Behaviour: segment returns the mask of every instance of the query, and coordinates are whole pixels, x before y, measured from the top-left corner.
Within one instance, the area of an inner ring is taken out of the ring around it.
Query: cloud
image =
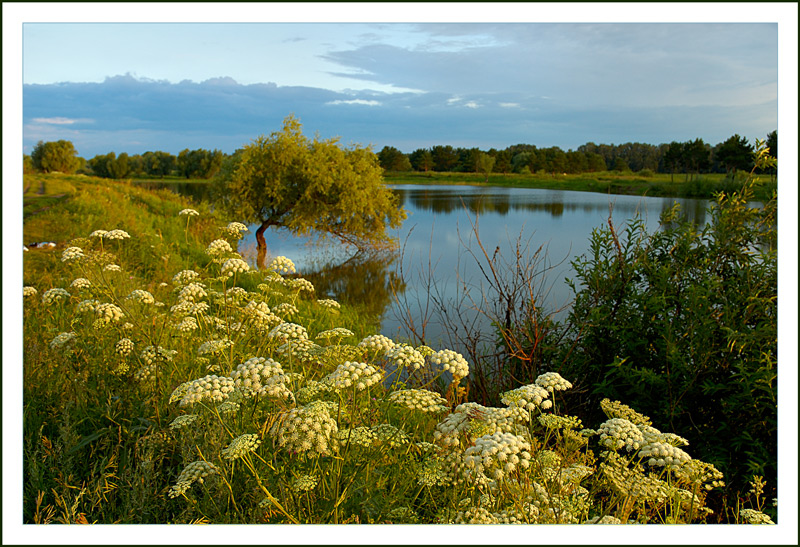
[[[341,105],[339,104],[354,105],[378,106],[382,104],[380,101],[372,100],[357,99],[345,100],[339,99],[325,103],[329,105]]]
[[[94,121],[90,119],[72,119],[64,117],[53,117],[49,118],[35,118],[31,121],[41,124],[60,125],[70,125],[78,123],[91,123]]]

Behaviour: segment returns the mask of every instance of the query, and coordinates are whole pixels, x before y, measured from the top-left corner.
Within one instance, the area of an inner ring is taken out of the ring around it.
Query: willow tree
[[[239,221],[260,225],[256,232],[259,266],[263,267],[266,254],[265,231],[271,227],[285,229],[296,235],[332,236],[343,242],[355,245],[359,250],[384,245],[392,241],[386,229],[400,226],[406,215],[397,198],[384,183],[381,168],[376,155],[370,149],[359,146],[342,148],[336,139],[321,140],[316,136],[312,141],[303,136],[300,121],[291,115],[284,120],[282,130],[258,138],[235,154],[233,162],[221,175],[218,202]]]

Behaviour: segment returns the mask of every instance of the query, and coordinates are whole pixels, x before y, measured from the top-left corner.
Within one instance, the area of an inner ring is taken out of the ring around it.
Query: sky
[[[779,349],[784,387],[796,362],[797,242],[797,5],[761,3],[656,4],[424,3],[389,4],[167,3],[3,3],[3,292],[4,342],[22,315],[20,242],[22,225],[20,156],[41,140],[70,139],[85,159],[98,154],[203,148],[233,152],[258,136],[279,130],[283,119],[292,113],[299,117],[307,134],[341,138],[341,143],[396,147],[405,152],[440,144],[488,149],[522,143],[575,149],[583,143],[667,142],[700,138],[713,145],[736,133],[755,140],[778,128],[781,136],[781,298],[781,327],[787,332]],[[759,543],[761,537],[783,543],[762,529],[758,536],[711,527],[660,529],[657,540],[650,529],[620,532],[613,527],[592,531],[589,543]],[[118,533],[95,526],[91,537],[81,528],[20,530],[21,513],[14,481],[4,481],[3,535],[21,543],[103,543],[119,541]],[[22,384],[15,344],[4,344],[3,399],[3,442],[18,443],[22,431],[5,416],[18,416],[21,406],[13,388]],[[468,536],[451,528],[404,527],[402,541],[478,544],[497,544],[496,528],[470,528]],[[325,527],[323,544],[383,543],[397,539],[394,535],[362,535],[366,529]],[[320,531],[294,528],[268,531],[269,541],[291,543]],[[216,527],[192,536],[196,543],[229,541],[230,528]],[[154,529],[158,541],[186,539],[186,528]],[[548,528],[536,531],[537,541],[564,542],[558,531]],[[237,543],[264,543],[264,536],[236,529]],[[530,543],[529,529],[518,537],[504,527],[502,542]],[[3,473],[18,460],[22,451],[3,451]],[[782,414],[783,427],[796,432],[796,416]],[[783,510],[796,515],[796,499],[787,496]]]
[[[23,151],[28,154],[39,140],[71,139],[80,155],[163,150],[176,154],[184,148],[219,149],[229,154],[257,137],[280,129],[284,117],[296,114],[307,134],[341,138],[341,143],[396,147],[405,153],[439,144],[486,149],[524,143],[573,149],[588,142],[615,144],[638,141],[652,144],[701,138],[714,146],[736,133],[755,140],[778,128],[778,24],[774,22],[614,22],[535,22],[532,4],[515,4],[517,18],[499,12],[496,20],[532,19],[523,23],[458,22],[390,21],[397,13],[379,12],[371,22],[192,23],[188,22],[38,22],[39,18],[23,23],[21,57],[23,116]],[[555,11],[554,20],[564,21],[563,12]],[[406,7],[419,17],[420,7]]]

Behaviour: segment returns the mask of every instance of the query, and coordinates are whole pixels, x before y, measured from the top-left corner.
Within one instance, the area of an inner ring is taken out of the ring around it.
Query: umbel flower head
[[[125,231],[120,229],[116,229],[105,233],[102,237],[103,239],[114,240],[118,240],[127,239],[131,236]]]
[[[268,269],[283,275],[288,274],[296,273],[296,269],[295,265],[292,260],[284,256],[278,256],[272,260],[268,267]]]
[[[572,388],[572,384],[555,372],[548,372],[538,376],[535,382],[535,384],[551,392],[556,391],[563,391]]]
[[[230,245],[226,240],[222,239],[218,239],[211,242],[208,246],[206,250],[206,254],[215,259],[219,258],[223,255],[227,253],[232,253],[233,251]]]
[[[66,248],[62,253],[61,260],[63,262],[70,262],[85,258],[85,255],[80,247],[73,247],[75,246]]]
[[[549,392],[544,388],[536,384],[530,384],[501,394],[501,402],[510,407],[515,407],[524,409],[528,411],[533,411],[538,408],[545,409],[552,407],[552,401],[548,400],[549,396]]]
[[[357,347],[362,348],[371,352],[375,352],[378,356],[384,354],[391,349],[395,347],[395,342],[383,335],[378,334],[376,335],[371,335],[364,338],[360,341]]]
[[[233,439],[229,445],[221,451],[221,456],[226,459],[233,460],[240,458],[247,454],[256,450],[261,443],[261,441],[256,434],[243,434]]]
[[[105,324],[113,322],[117,322],[124,318],[124,313],[119,307],[111,303],[104,303],[98,305],[95,309],[95,314],[98,316],[98,320]]]
[[[227,399],[234,390],[234,381],[228,377],[220,377],[216,375],[207,375],[207,376],[191,381],[186,388],[185,394],[179,402],[179,406],[187,406],[205,400],[209,400],[215,402],[221,402]]]
[[[198,278],[199,274],[192,270],[182,270],[173,276],[172,281],[173,285],[183,285],[192,281]]]
[[[115,345],[115,353],[122,356],[126,356],[132,353],[134,348],[134,344],[131,340],[127,338],[123,338],[118,341]]]
[[[76,333],[72,332],[63,332],[54,337],[50,344],[50,348],[54,350],[59,349],[63,347],[68,343],[76,338]]]
[[[269,332],[267,336],[283,344],[291,340],[307,340],[308,338],[307,330],[303,326],[293,323],[285,322],[276,326]]]
[[[245,397],[251,397],[255,395],[274,397],[283,399],[292,397],[292,393],[285,385],[288,379],[279,363],[271,359],[259,357],[254,357],[237,366],[231,375],[235,386],[241,390]]]
[[[88,279],[84,278],[75,278],[70,285],[71,288],[79,290],[88,289],[92,284]]]
[[[131,292],[127,297],[127,299],[146,305],[150,304],[151,305],[155,303],[155,299],[151,293],[145,290],[140,289],[136,289]]]
[[[197,282],[190,282],[179,292],[178,297],[179,302],[189,301],[190,302],[196,302],[208,296],[202,284]]]
[[[407,344],[398,344],[386,351],[386,358],[399,369],[404,367],[410,369],[416,370],[425,366],[425,357],[413,347]]]
[[[449,371],[455,380],[465,378],[469,373],[469,364],[461,354],[451,350],[445,349],[431,355],[429,359],[431,363],[441,366],[444,371]]]
[[[38,293],[37,289],[31,286],[24,286],[23,289],[23,297],[29,297],[37,295]]]
[[[481,483],[484,476],[496,480],[500,480],[516,469],[518,465],[524,468],[528,468],[530,464],[530,445],[523,437],[509,433],[496,432],[476,439],[474,446],[469,447],[464,453],[463,459],[466,467],[465,478]]]
[[[388,398],[389,402],[413,410],[429,413],[441,412],[447,410],[447,400],[437,393],[422,389],[406,389],[392,392]]]
[[[368,387],[380,382],[382,376],[382,372],[371,365],[361,362],[352,362],[346,361],[338,366],[336,370],[323,379],[322,383],[329,385],[336,390],[346,389],[353,387],[358,391],[362,391]]]
[[[196,210],[189,208],[188,208],[181,210],[178,214],[181,216],[198,216],[199,214]]]
[[[311,452],[321,455],[330,455],[337,447],[336,435],[338,431],[337,423],[330,415],[326,405],[320,401],[313,401],[307,405],[295,408],[283,414],[271,429],[270,433],[275,439],[278,446],[290,452],[302,453]]]
[[[226,227],[222,228],[223,234],[229,237],[236,239],[243,239],[243,233],[248,231],[247,226],[239,222],[230,222]]]
[[[230,258],[223,263],[221,270],[221,275],[231,277],[235,274],[248,272],[250,268],[248,264],[244,260],[237,258]]]
[[[599,440],[599,444],[613,450],[624,448],[628,451],[637,450],[644,444],[644,436],[639,428],[631,422],[623,418],[611,418],[599,426],[598,431],[600,436]]]
[[[202,484],[205,478],[217,473],[217,468],[212,464],[203,460],[199,460],[191,463],[186,466],[181,473],[178,478],[175,485],[171,488],[168,494],[170,498],[174,498],[185,493],[191,486],[195,482]]]

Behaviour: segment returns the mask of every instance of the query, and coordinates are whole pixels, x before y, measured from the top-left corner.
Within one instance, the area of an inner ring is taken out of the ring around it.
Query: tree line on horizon
[[[681,174],[688,180],[702,173],[729,173],[741,170],[748,171],[753,168],[754,146],[744,137],[736,134],[713,147],[699,138],[683,142],[675,141],[658,145],[632,142],[617,145],[588,143],[566,151],[557,146],[541,148],[531,144],[516,144],[500,150],[494,148],[484,151],[476,147],[469,148],[438,145],[405,153],[392,146],[384,146],[376,155],[385,172],[443,172],[482,173],[488,178],[489,173],[511,174],[577,174],[610,171],[639,173],[643,175],[658,173]],[[140,154],[114,153],[100,154],[88,160],[79,157],[71,141],[60,140],[55,142],[38,142],[30,156],[24,155],[24,171],[80,173],[115,179],[146,176],[153,177],[178,176],[188,179],[211,179],[222,170],[224,162],[239,153],[225,154],[219,150],[185,149],[176,156],[165,151],[150,151]],[[777,158],[777,129],[767,134],[766,141],[771,156]],[[778,173],[776,167],[770,169],[769,175]]]

